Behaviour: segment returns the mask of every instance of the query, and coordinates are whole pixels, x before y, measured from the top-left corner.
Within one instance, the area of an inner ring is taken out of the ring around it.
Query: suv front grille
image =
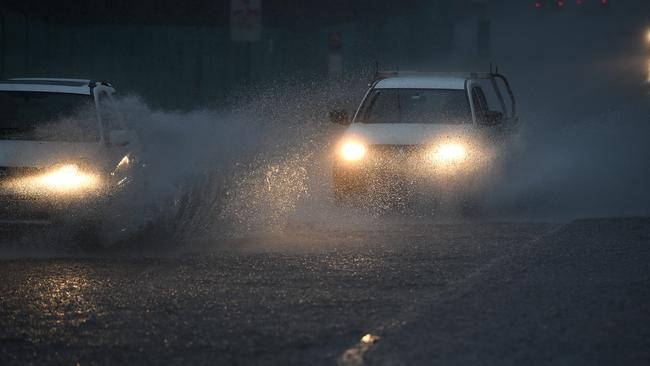
[[[368,149],[372,159],[383,161],[389,161],[397,163],[422,159],[421,158],[427,149],[423,145],[387,145],[370,145]]]
[[[370,145],[369,148],[370,151],[384,154],[409,154],[418,153],[423,150],[423,146],[419,145],[404,145],[382,144],[376,144],[374,145]]]

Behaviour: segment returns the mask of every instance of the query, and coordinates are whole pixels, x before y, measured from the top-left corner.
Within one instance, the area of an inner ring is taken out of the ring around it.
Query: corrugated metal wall
[[[112,81],[121,91],[138,93],[154,106],[172,109],[227,103],[227,98],[265,81],[292,78],[328,77],[328,33],[339,32],[342,38],[343,71],[348,74],[369,68],[377,61],[385,65],[401,65],[440,62],[453,46],[453,23],[450,19],[448,7],[436,7],[430,6],[417,13],[336,25],[313,27],[303,24],[278,28],[263,28],[261,41],[249,44],[231,42],[228,28],[223,26],[91,25],[75,25],[50,23],[28,19],[20,14],[3,11],[4,34],[0,48],[0,71],[4,78],[24,76],[78,77]]]

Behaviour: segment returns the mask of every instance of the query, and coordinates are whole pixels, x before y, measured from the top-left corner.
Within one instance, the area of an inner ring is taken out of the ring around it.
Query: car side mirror
[[[126,130],[114,130],[110,132],[109,137],[109,143],[114,146],[118,146],[121,147],[129,145],[131,141],[131,135],[130,131]]]
[[[349,125],[351,121],[350,120],[348,113],[346,110],[338,110],[338,109],[329,112],[329,117],[331,122],[334,123],[344,125]]]
[[[501,124],[503,120],[503,114],[502,112],[494,111],[487,111],[484,116],[484,118],[482,122],[483,125],[489,126],[493,126]]]

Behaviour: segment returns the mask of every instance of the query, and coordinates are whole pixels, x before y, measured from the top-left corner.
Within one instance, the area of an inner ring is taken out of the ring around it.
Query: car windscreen
[[[99,126],[92,96],[88,95],[61,93],[13,91],[0,91],[0,139],[48,141],[83,142],[94,142],[99,140],[100,136]]]
[[[356,121],[364,123],[403,123],[426,124],[456,124],[471,123],[471,113],[468,99],[464,90],[433,89],[374,89],[365,100]]]

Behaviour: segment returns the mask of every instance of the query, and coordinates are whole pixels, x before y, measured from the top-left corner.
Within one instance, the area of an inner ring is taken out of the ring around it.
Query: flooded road
[[[605,219],[558,223],[469,222],[439,223],[422,220],[387,222],[362,229],[320,229],[307,225],[296,225],[280,235],[187,246],[181,251],[156,253],[143,249],[139,255],[114,253],[80,257],[33,259],[4,259],[0,264],[0,364],[278,364],[360,364],[467,363],[513,364],[536,358],[539,362],[646,363],[650,358],[647,330],[650,276],[647,270],[650,257],[650,219]],[[373,342],[361,352],[349,353],[363,339]],[[571,350],[571,359],[564,359],[567,348]]]

